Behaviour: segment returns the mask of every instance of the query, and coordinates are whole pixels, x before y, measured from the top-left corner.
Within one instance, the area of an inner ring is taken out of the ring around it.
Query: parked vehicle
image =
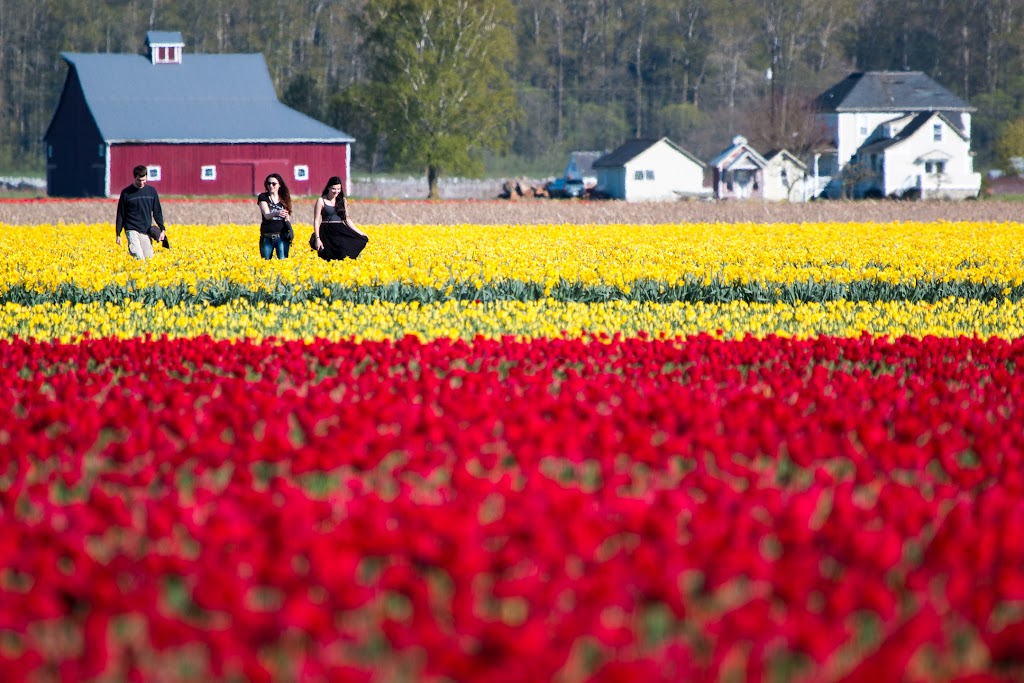
[[[578,198],[583,197],[585,190],[583,180],[575,179],[557,178],[548,184],[547,188],[550,198]]]

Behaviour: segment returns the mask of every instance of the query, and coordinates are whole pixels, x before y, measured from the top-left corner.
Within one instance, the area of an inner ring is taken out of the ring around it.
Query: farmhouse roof
[[[920,71],[873,71],[853,73],[821,94],[816,101],[819,109],[825,112],[896,111],[930,111],[971,112],[977,110]]]
[[[940,112],[923,112],[916,115],[896,136],[867,144],[858,149],[858,154],[882,152],[887,149],[908,139],[934,117],[940,118],[962,138],[966,139],[965,133],[944,114]]]
[[[181,64],[155,65],[141,55],[115,54],[60,53],[80,82],[83,96],[104,140],[108,142],[352,142],[352,137],[284,105],[278,99],[262,54],[189,54]]]
[[[655,139],[637,139],[628,141],[609,153],[602,156],[592,163],[594,168],[612,168],[623,167],[627,163],[660,142],[664,142],[673,149],[691,160],[703,168],[705,164],[697,157],[678,146],[666,137]]]

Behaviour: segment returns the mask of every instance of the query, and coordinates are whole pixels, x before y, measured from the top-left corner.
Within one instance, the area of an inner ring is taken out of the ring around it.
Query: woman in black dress
[[[314,243],[310,246],[315,246],[319,257],[325,260],[336,260],[348,258],[356,259],[368,242],[368,236],[359,230],[348,217],[346,199],[343,193],[341,179],[334,175],[327,182],[321,196],[317,199],[314,209]]]

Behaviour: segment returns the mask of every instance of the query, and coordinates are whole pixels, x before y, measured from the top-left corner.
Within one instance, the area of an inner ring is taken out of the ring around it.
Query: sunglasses
[[[267,186],[276,186],[280,184],[276,181],[269,181],[264,184]]]

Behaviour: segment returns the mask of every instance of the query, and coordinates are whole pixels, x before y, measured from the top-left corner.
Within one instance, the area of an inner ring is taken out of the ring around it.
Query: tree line
[[[999,138],[1024,111],[1024,0],[634,0],[628,3],[609,0],[213,0],[0,0],[0,169],[43,171],[42,138],[68,72],[59,52],[144,52],[146,30],[180,30],[188,53],[258,52],[264,55],[282,102],[357,137],[352,159],[357,171],[425,170],[429,173],[556,172],[569,150],[608,150],[630,138],[666,136],[703,158],[710,158],[741,133],[759,148],[785,147],[799,154],[815,142],[807,133],[813,97],[854,70],[921,70],[976,107],[973,135],[979,168],[998,164]]]

